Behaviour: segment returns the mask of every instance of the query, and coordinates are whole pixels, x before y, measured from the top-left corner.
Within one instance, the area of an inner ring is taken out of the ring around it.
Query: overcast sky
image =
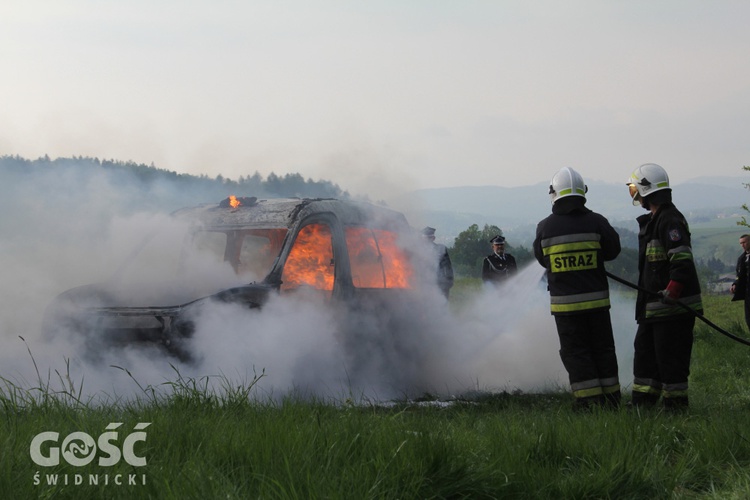
[[[547,182],[560,167],[574,166],[587,178],[622,183],[634,168],[644,162],[662,163],[676,183],[700,175],[743,176],[742,165],[750,165],[750,2],[745,0],[589,1],[441,1],[76,0],[2,0],[0,8],[0,153],[35,158],[79,155],[143,163],[178,172],[235,178],[243,175],[298,172],[307,178],[330,180],[354,192],[389,193],[418,188],[476,185],[516,186]]]

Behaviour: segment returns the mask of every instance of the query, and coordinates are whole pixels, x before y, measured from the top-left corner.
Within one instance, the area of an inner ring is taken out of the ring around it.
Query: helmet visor
[[[640,200],[641,198],[638,192],[637,186],[633,183],[629,183],[628,185],[629,189],[629,192],[633,202],[633,205],[640,205]]]

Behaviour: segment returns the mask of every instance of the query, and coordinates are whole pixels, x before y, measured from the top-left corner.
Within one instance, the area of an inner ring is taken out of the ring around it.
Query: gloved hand
[[[665,289],[658,292],[658,294],[662,303],[673,305],[679,298],[684,287],[684,285],[680,283],[673,280],[670,281]]]
[[[676,303],[675,299],[670,296],[669,291],[666,289],[658,292],[658,296],[659,296],[661,302],[665,304],[672,305],[676,304]]]

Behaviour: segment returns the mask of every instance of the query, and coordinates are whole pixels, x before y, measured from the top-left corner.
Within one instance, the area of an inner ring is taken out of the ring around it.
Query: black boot
[[[579,398],[575,398],[573,406],[573,410],[576,412],[585,412],[590,411],[594,408],[603,406],[605,400],[603,395],[598,395],[596,396],[587,397]]]
[[[689,402],[687,396],[680,396],[676,397],[668,397],[663,399],[664,408],[667,413],[683,413],[688,411],[689,407]]]
[[[632,392],[632,406],[640,408],[651,408],[655,407],[659,399],[659,395],[651,393],[637,392]]]
[[[615,410],[619,408],[621,404],[621,400],[622,396],[620,391],[615,392],[604,395],[604,408],[609,409],[615,409]]]

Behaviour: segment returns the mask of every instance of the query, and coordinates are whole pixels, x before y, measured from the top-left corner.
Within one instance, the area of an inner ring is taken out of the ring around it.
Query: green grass
[[[710,258],[715,258],[733,267],[738,256],[743,252],[739,244],[739,236],[745,233],[750,233],[750,229],[736,225],[735,221],[727,221],[723,219],[717,219],[710,223],[690,224],[691,232],[692,246],[695,258],[704,261]]]
[[[304,401],[293,398],[275,402],[253,398],[255,380],[238,387],[227,382],[212,390],[206,381],[175,376],[173,382],[159,388],[145,387],[140,398],[100,406],[77,399],[74,384],[59,392],[40,379],[39,387],[20,388],[7,381],[0,387],[0,490],[5,498],[485,498],[708,498],[750,498],[750,372],[747,361],[749,349],[697,323],[691,379],[691,412],[677,415],[627,410],[574,413],[567,393],[538,394],[500,393],[448,405],[408,402],[385,405],[354,404],[350,401]],[[146,467],[133,467],[122,461],[113,467],[60,465],[48,468],[35,465],[29,457],[29,444],[37,433],[51,429],[63,436],[82,430],[96,439],[110,422],[123,422],[121,439],[139,422],[149,422],[147,442],[136,445],[136,454],[148,458]],[[736,335],[745,335],[741,305],[728,303],[726,297],[706,297],[707,317]],[[83,485],[45,484],[45,475],[68,476],[71,484],[76,476],[103,475],[135,474],[137,485]],[[34,486],[34,473],[41,471],[41,484]]]

